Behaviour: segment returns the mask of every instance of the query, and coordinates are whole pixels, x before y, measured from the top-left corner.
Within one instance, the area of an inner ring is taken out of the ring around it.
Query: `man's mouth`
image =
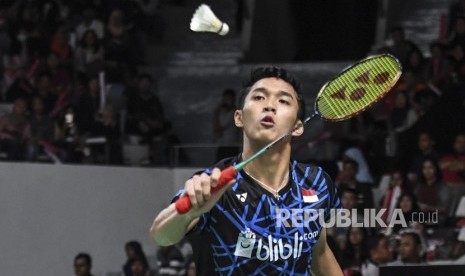
[[[266,116],[260,121],[261,125],[268,127],[270,127],[274,126],[275,123],[272,117],[270,116]]]

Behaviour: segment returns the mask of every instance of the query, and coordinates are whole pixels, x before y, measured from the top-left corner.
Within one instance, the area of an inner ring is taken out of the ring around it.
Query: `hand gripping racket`
[[[211,189],[211,193],[214,193],[230,181],[236,177],[237,172],[244,168],[248,164],[260,156],[275,144],[292,135],[295,130],[303,126],[317,116],[329,121],[341,121],[352,117],[364,111],[385,96],[400,78],[402,71],[400,63],[396,58],[388,54],[383,54],[366,58],[352,65],[345,69],[321,88],[316,98],[315,102],[314,113],[303,121],[303,123],[272,142],[257,152],[249,158],[233,166],[230,166],[222,171],[217,186]],[[184,195],[175,202],[175,206],[179,214],[187,213],[191,208],[191,203],[188,196]]]

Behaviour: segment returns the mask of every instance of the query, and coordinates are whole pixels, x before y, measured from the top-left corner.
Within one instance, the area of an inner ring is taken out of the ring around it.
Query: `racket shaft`
[[[223,187],[232,180],[236,178],[237,172],[233,166],[229,166],[221,172],[221,174],[216,187],[212,187],[210,193],[213,194]],[[185,193],[183,196],[178,199],[175,203],[175,207],[178,213],[180,214],[184,214],[191,210],[192,206],[190,199]]]

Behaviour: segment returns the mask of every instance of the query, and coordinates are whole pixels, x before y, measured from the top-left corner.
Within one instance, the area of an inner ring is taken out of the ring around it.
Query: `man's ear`
[[[304,129],[302,121],[300,120],[301,119],[297,120],[294,126],[294,128],[298,128],[292,132],[292,136],[296,137],[300,136],[304,133]]]
[[[234,119],[236,127],[242,128],[243,127],[242,114],[242,110],[236,110],[234,114]]]

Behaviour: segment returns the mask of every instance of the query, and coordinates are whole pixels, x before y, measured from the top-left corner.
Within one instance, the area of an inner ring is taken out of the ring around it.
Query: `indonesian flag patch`
[[[319,200],[317,195],[316,191],[312,189],[308,190],[302,189],[303,202],[304,201],[306,203],[310,203],[317,202]]]

